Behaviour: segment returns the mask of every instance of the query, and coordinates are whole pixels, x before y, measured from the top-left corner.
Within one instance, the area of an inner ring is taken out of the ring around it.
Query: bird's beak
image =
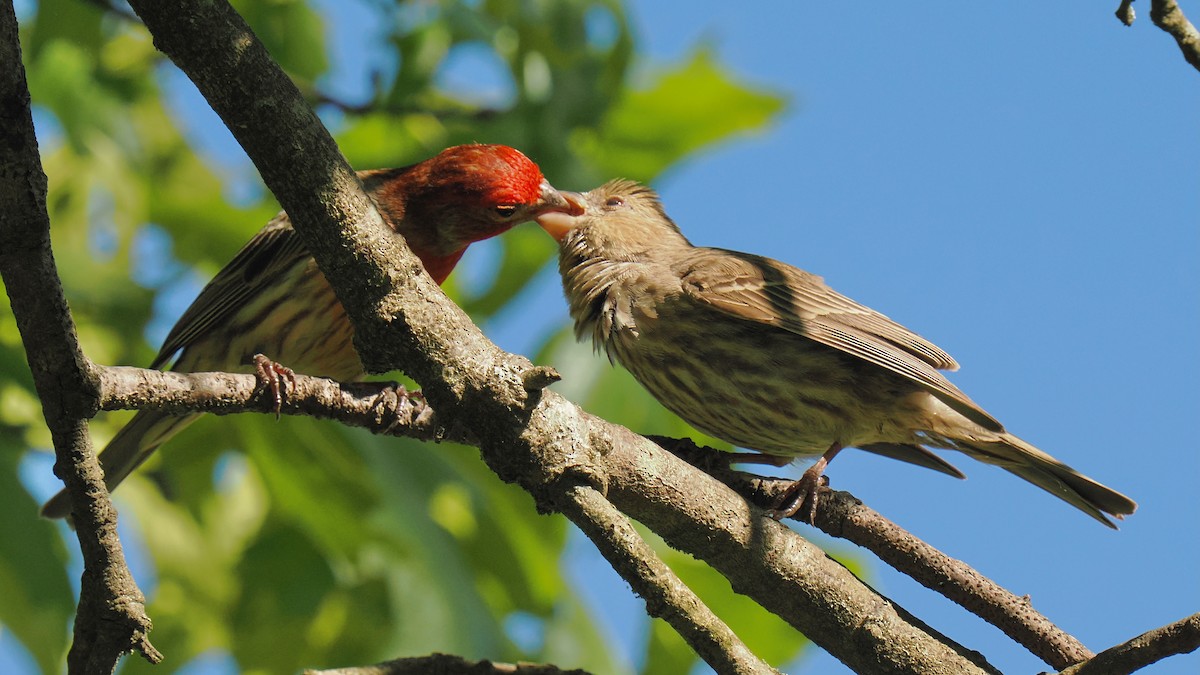
[[[538,212],[559,211],[577,215],[582,212],[582,208],[575,202],[569,200],[565,197],[565,193],[553,187],[547,180],[543,179],[540,185],[540,195],[535,207]]]
[[[549,234],[560,242],[569,231],[578,225],[578,217],[586,213],[586,200],[582,194],[568,191],[560,191],[559,195],[565,203],[564,209],[542,213],[536,219],[537,223]]]

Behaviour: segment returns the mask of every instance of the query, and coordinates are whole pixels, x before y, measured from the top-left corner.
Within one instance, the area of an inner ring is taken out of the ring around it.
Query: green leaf
[[[434,514],[433,509],[445,506],[445,497],[438,497],[444,485],[455,483],[455,471],[443,455],[455,451],[454,446],[432,448],[412,440],[377,437],[362,434],[356,442],[380,486],[380,508],[370,515],[369,524],[385,554],[394,561],[388,565],[388,584],[399,629],[391,647],[398,653],[421,654],[436,650],[476,657],[504,655],[509,649],[497,617],[480,591],[476,575],[491,565],[504,563],[493,558],[473,558]],[[474,510],[472,505],[462,503],[458,506]]]
[[[774,665],[779,665],[795,658],[809,641],[796,629],[749,598],[734,592],[726,578],[706,564],[686,554],[672,550],[658,539],[656,547],[662,557],[688,586],[717,614],[754,654]],[[648,538],[657,539],[654,535],[647,533]]]
[[[68,557],[55,525],[36,516],[38,506],[17,480],[17,465],[23,449],[10,441],[5,431],[0,437],[0,510],[7,516],[0,519],[0,589],[0,627],[11,631],[31,653],[44,673],[61,671],[69,636],[67,624],[74,612],[74,597],[64,570]]]
[[[372,470],[352,444],[364,442],[371,436],[317,420],[293,417],[275,422],[263,416],[258,419],[238,420],[242,443],[263,479],[275,509],[315,541],[328,557],[338,558],[362,545],[367,538],[363,514],[370,512],[378,502]]]
[[[648,182],[681,158],[709,144],[726,139],[735,134],[763,129],[784,106],[784,100],[778,95],[754,90],[736,81],[714,62],[713,54],[701,49],[685,64],[660,76],[652,87],[644,90],[628,92],[614,107],[598,129],[577,129],[570,140],[572,149],[596,163],[605,176],[621,176]]]
[[[566,668],[580,668],[592,673],[622,675],[632,672],[629,664],[623,663],[617,659],[613,648],[594,622],[587,609],[575,593],[567,593],[562,596],[556,606],[552,620],[547,622],[544,645],[540,654],[534,657],[541,662],[550,663]],[[683,672],[687,671],[657,671],[662,673]]]
[[[313,661],[313,647],[307,638],[318,610],[334,586],[334,573],[318,547],[299,530],[277,521],[268,521],[262,535],[245,553],[237,569],[241,590],[232,615],[233,653],[244,670],[260,668],[269,672],[294,672]],[[282,648],[282,636],[290,636],[289,648]]]
[[[27,35],[23,36],[22,44],[27,62],[40,57],[42,49],[53,42],[62,41],[71,43],[95,56],[97,55],[105,37],[100,27],[105,13],[95,4],[82,4],[67,0],[38,0],[37,5],[37,14]]]
[[[657,673],[688,673],[700,659],[674,628],[661,619],[653,619],[650,626],[650,632],[647,644],[645,662],[641,672],[650,675]]]

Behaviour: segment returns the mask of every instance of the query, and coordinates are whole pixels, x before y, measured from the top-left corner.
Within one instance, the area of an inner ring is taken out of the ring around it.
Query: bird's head
[[[380,208],[425,263],[428,272],[441,282],[469,244],[500,234],[516,225],[552,211],[574,211],[578,208],[566,200],[543,176],[538,166],[518,150],[504,145],[469,144],[452,147],[425,161],[403,169],[372,172],[365,179],[367,187],[375,196]]]
[[[563,251],[584,247],[609,258],[635,260],[647,251],[662,246],[690,246],[676,225],[666,214],[657,193],[645,185],[627,179],[615,179],[586,193],[561,192],[572,208],[540,214],[536,220],[543,229],[558,241]]]

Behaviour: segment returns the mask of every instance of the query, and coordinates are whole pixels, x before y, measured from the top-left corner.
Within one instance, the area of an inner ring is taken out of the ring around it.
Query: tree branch
[[[1091,651],[1031,607],[1028,599],[1015,596],[961,561],[950,558],[862,504],[849,493],[829,490],[822,492],[824,508],[818,511],[817,526],[828,534],[849,540],[873,552],[883,561],[988,621],[1052,666],[1060,669],[1093,657]],[[331,419],[379,433],[429,440],[447,440],[478,446],[478,441],[459,427],[447,427],[431,408],[416,400],[394,396],[391,385],[384,383],[338,383],[330,380],[297,375],[296,386],[286,392],[281,413]],[[273,400],[262,391],[255,376],[218,373],[184,374],[124,367],[101,368],[101,405],[104,409],[147,408],[177,413],[210,412],[220,414],[245,411],[273,412]],[[754,504],[773,504],[788,481],[758,478],[726,468],[728,453],[695,445],[687,440],[652,437],[654,441],[695,466],[703,468]],[[592,474],[609,474],[612,465],[592,469]],[[644,598],[650,592],[634,586]]]
[[[319,419],[333,419],[349,426],[365,428],[374,433],[411,437],[428,441],[450,440],[476,446],[478,442],[460,428],[448,429],[421,398],[411,397],[394,383],[378,382],[341,383],[329,379],[296,374],[294,384],[284,389],[280,414],[309,416]],[[274,399],[254,375],[210,372],[180,373],[120,366],[114,367],[97,366],[100,382],[100,408],[104,410],[150,409],[177,414],[203,412],[221,415],[242,412],[276,413]]]
[[[820,496],[822,507],[817,511],[816,526],[829,535],[845,539],[874,553],[879,559],[928,588],[937,592],[993,625],[1052,667],[1061,669],[1092,657],[1093,652],[1033,608],[1028,598],[1018,597],[959,560],[953,559],[905,530],[864,504],[850,493],[824,488]],[[651,437],[653,441],[720,480],[750,501],[766,508],[778,501],[792,481],[759,477],[729,468],[729,453],[697,445],[689,440]]]
[[[673,546],[701,558],[722,572],[736,589],[788,621],[808,637],[861,673],[883,668],[916,673],[992,672],[982,659],[935,632],[863,584],[845,568],[791,530],[765,517],[732,490],[635,433],[590,415],[549,391],[527,428],[530,443],[520,455],[483,453],[494,470],[533,493],[540,503],[551,508],[575,501],[566,489],[576,489],[581,481],[604,490],[617,507],[649,526]],[[387,396],[388,385],[375,383],[340,384],[327,379],[297,375],[296,387],[288,389],[280,412],[331,418],[380,433],[477,444],[474,433],[428,407]],[[214,373],[183,374],[119,367],[101,369],[104,408],[140,407],[179,412],[233,412],[237,410],[273,411],[271,397],[259,390],[255,376]],[[643,597],[672,592],[634,587]],[[608,544],[596,542],[607,555]]]
[[[1171,624],[1148,632],[1102,652],[1090,660],[1063,670],[1061,675],[1121,675],[1133,672],[1170,656],[1193,652],[1200,647],[1200,612]]]
[[[780,673],[752,653],[744,644],[675,574],[644,541],[625,516],[592,487],[579,485],[566,489],[567,500],[559,505],[560,510],[578,526],[597,546],[604,557],[646,603],[648,614],[666,620],[714,670],[720,673]]]
[[[436,653],[429,656],[402,658],[370,666],[323,670],[306,670],[302,675],[428,675],[433,672],[439,675],[590,675],[586,671],[578,669],[564,670],[552,665],[543,664],[521,663],[514,664],[494,662],[487,660],[473,662],[458,656]]]
[[[135,649],[154,664],[162,659],[147,637],[152,624],[144,611],[144,598],[128,570],[116,531],[116,517],[90,444],[86,422],[97,410],[98,376],[80,348],[52,254],[46,200],[47,180],[40,164],[13,4],[7,1],[0,4],[0,132],[0,269],[57,456],[54,471],[68,487],[84,562],[79,607],[68,665],[71,673],[111,672],[121,655]]]
[[[1185,59],[1196,69],[1200,71],[1200,35],[1178,6],[1175,0],[1152,0],[1150,16],[1154,24],[1172,36],[1175,40]]]
[[[1186,61],[1200,71],[1200,34],[1186,17],[1175,0],[1151,0],[1150,16],[1153,23],[1174,38]],[[1115,14],[1124,25],[1131,26],[1136,18],[1132,5],[1134,0],[1122,0]]]

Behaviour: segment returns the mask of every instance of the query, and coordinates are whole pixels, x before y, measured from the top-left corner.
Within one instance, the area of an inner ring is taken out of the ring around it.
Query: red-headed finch
[[[776,518],[794,515],[806,502],[809,522],[815,513],[817,488],[826,465],[843,447],[854,447],[962,477],[961,473],[927,447],[958,450],[982,462],[997,465],[1042,488],[1112,527],[1105,514],[1120,518],[1136,510],[1134,501],[1088,478],[1012,434],[937,371],[957,369],[957,363],[942,350],[888,318],[835,292],[818,277],[776,260],[739,252],[693,246],[668,217],[654,191],[631,181],[617,179],[582,195],[564,193],[583,213],[549,212],[536,219],[560,244],[560,271],[578,339],[590,336],[596,346],[631,372],[663,405],[700,430],[738,446],[777,456],[819,458],[770,514]]]
[[[262,353],[298,371],[343,380],[357,379],[365,374],[353,345],[353,330],[343,308],[284,213],[280,213],[246,244],[201,292],[170,332],[150,368],[161,368],[179,353],[171,369],[182,372],[258,370],[264,378],[289,373],[288,369],[255,356]],[[401,235],[439,285],[446,279],[470,243],[497,235],[551,210],[572,208],[544,178],[538,166],[517,150],[506,146],[476,144],[451,147],[432,158],[407,167],[359,172],[359,176],[386,222]],[[99,456],[110,491],[155,450],[199,415],[173,416],[154,411],[141,411],[122,428]],[[62,491],[43,506],[42,515],[52,518],[68,516],[70,506]]]

